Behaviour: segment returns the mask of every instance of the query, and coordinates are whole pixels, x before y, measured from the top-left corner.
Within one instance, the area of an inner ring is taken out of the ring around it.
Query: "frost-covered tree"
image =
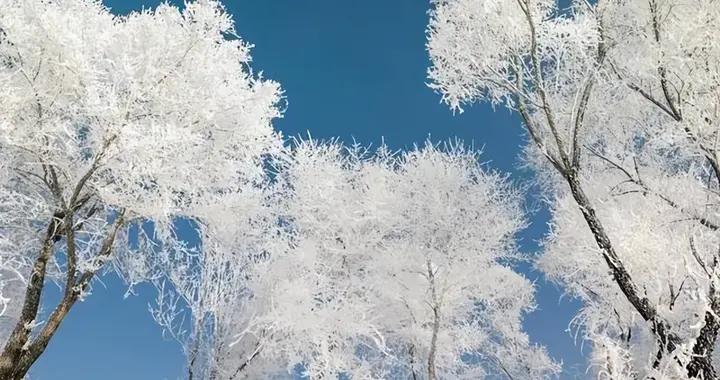
[[[0,357],[0,379],[21,379],[43,351],[72,306],[90,292],[92,279],[103,270],[115,268],[131,282],[143,279],[137,276],[156,262],[177,264],[176,252],[189,252],[188,245],[179,241],[175,220],[185,218],[201,226],[221,224],[219,219],[233,209],[233,223],[245,212],[256,216],[257,188],[265,182],[264,156],[282,146],[270,123],[279,113],[277,105],[281,95],[277,83],[260,79],[249,70],[249,46],[235,36],[232,21],[217,1],[188,2],[182,10],[168,5],[122,17],[115,17],[96,0],[0,0],[0,266],[1,303],[7,308]],[[43,289],[53,281],[62,287],[60,302],[54,305],[42,305]]]
[[[276,206],[268,196],[267,187],[255,189],[251,194],[246,190],[244,198],[234,197],[205,208],[200,223],[182,228],[184,236],[192,236],[191,240],[202,242],[200,246],[191,245],[177,246],[171,251],[164,250],[152,256],[150,272],[154,275],[149,279],[158,289],[157,299],[151,310],[153,317],[165,332],[180,343],[186,357],[188,379],[236,379],[254,358],[261,342],[262,334],[251,338],[247,334],[241,345],[236,336],[243,330],[254,328],[259,310],[252,294],[250,284],[260,272],[254,269],[266,261],[268,253],[285,246],[286,241],[278,236]]]
[[[720,31],[720,3],[711,0],[573,1],[569,9],[559,9],[555,0],[436,0],[432,7],[427,46],[432,60],[431,85],[455,111],[478,100],[507,107],[521,116],[529,136],[528,160],[540,171],[553,215],[551,231],[539,267],[585,304],[575,321],[592,345],[592,359],[597,377],[610,379],[655,378],[719,378],[713,354],[720,328],[720,296],[718,292],[720,249],[719,225],[720,139],[720,46],[716,37]]]
[[[246,309],[214,317],[214,327],[223,329],[212,346],[219,355],[207,362],[216,378],[266,378],[300,370],[312,379],[336,378],[340,373],[358,379],[402,378],[419,379],[504,377],[534,379],[552,377],[559,369],[542,348],[530,342],[522,327],[522,317],[534,307],[532,283],[509,267],[518,258],[513,236],[525,224],[518,191],[509,186],[502,176],[479,169],[476,153],[456,144],[443,149],[432,145],[393,155],[384,147],[372,154],[361,148],[307,141],[298,143],[291,155],[279,168],[273,193],[278,229],[276,242],[258,252],[246,276],[236,276],[233,284],[242,285],[248,292],[235,291],[239,286],[224,286],[231,298],[224,298],[227,306],[241,305]]]

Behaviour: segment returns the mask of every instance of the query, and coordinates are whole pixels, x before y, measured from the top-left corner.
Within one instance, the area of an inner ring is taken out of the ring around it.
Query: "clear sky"
[[[343,141],[378,144],[382,139],[393,148],[407,147],[429,138],[439,141],[457,137],[484,150],[483,158],[490,168],[511,173],[515,181],[528,184],[532,174],[518,168],[520,147],[525,141],[519,120],[504,109],[493,110],[488,105],[477,105],[455,116],[426,85],[427,56],[424,45],[429,0],[225,0],[226,9],[234,16],[239,36],[256,45],[252,52],[254,69],[281,83],[289,102],[285,117],[274,124],[287,136],[310,133],[316,138],[340,137]],[[124,299],[125,288],[117,278],[106,277],[89,298],[72,311],[43,356],[31,372],[35,380],[71,379],[76,380],[158,380],[183,378],[183,359],[179,345],[164,337],[147,312],[153,296],[150,289],[137,288],[138,295]],[[557,287],[544,281],[541,275],[524,266],[520,269],[537,284],[537,310],[526,317],[526,328],[532,340],[546,346],[554,358],[564,362],[564,379],[585,379],[585,358],[566,329],[578,305],[562,296]],[[536,198],[528,196],[528,208],[536,210],[531,215],[531,225],[520,237],[521,249],[530,256],[539,250],[537,243],[547,230],[547,213]],[[104,0],[115,13],[121,14],[159,4],[154,0]]]

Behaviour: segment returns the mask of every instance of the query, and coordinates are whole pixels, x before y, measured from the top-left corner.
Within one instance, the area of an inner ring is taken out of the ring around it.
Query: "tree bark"
[[[718,379],[717,373],[712,362],[712,356],[714,348],[720,328],[720,323],[716,317],[720,311],[720,297],[718,297],[715,286],[711,284],[709,291],[709,298],[711,311],[706,312],[704,318],[704,324],[700,331],[698,336],[692,349],[692,358],[690,362],[687,366],[687,372],[689,377],[696,377],[709,380],[714,380]],[[717,264],[717,258],[714,259],[712,275],[714,275]],[[715,280],[710,278],[711,281]]]
[[[716,371],[712,363],[712,356],[713,350],[720,326],[717,320],[710,311],[705,313],[705,324],[701,330],[692,350],[693,357],[687,367],[687,372],[689,377],[695,377],[707,380],[714,380],[718,378]]]

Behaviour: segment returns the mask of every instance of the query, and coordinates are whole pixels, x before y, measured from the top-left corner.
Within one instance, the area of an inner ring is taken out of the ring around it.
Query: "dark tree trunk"
[[[65,227],[72,226],[72,217],[59,213],[55,214],[46,232],[40,254],[35,262],[32,275],[26,289],[25,299],[19,320],[0,354],[0,380],[22,380],[44,351],[61,324],[80,296],[88,287],[98,269],[110,255],[118,231],[124,224],[124,211],[118,217],[102,243],[95,258],[94,270],[84,271],[76,281],[74,262],[75,258],[75,250],[74,232]],[[63,298],[59,302],[38,334],[32,338],[31,333],[37,318],[43,290],[48,261],[52,256],[55,244],[63,233],[68,241],[68,271],[73,273],[67,273],[68,280]]]
[[[33,271],[27,286],[20,316],[0,355],[0,379],[5,380],[22,379],[26,374],[16,375],[19,363],[25,354],[32,327],[36,320],[44,286],[47,264],[52,254],[55,242],[62,228],[62,221],[64,217],[61,213],[55,213],[46,231],[40,252],[33,266]]]
[[[595,210],[585,194],[575,172],[564,175],[570,187],[574,198],[581,211],[586,222],[603,254],[604,258],[610,269],[614,279],[627,299],[650,326],[656,337],[660,347],[653,367],[656,368],[665,353],[671,354],[677,349],[680,339],[671,330],[667,322],[660,318],[655,308],[646,297],[641,297],[635,284],[613,247],[609,238],[596,214]],[[718,380],[717,374],[712,364],[711,356],[720,326],[713,314],[708,312],[705,317],[705,323],[693,349],[693,358],[686,368],[689,376],[693,376],[707,380]],[[720,310],[720,303],[713,301],[713,309]]]

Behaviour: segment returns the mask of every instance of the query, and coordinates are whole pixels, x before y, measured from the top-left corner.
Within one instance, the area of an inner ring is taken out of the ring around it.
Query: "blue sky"
[[[426,85],[427,56],[424,45],[429,1],[417,0],[226,0],[225,5],[236,21],[238,34],[256,46],[252,52],[254,69],[282,84],[289,103],[285,116],[274,125],[287,136],[310,133],[317,138],[338,137],[342,140],[378,144],[382,139],[393,148],[407,147],[429,138],[440,141],[458,137],[484,150],[483,158],[489,167],[511,173],[516,182],[527,183],[532,173],[518,169],[520,148],[524,139],[519,120],[504,109],[493,110],[489,105],[477,105],[455,116]],[[179,345],[164,338],[147,311],[153,296],[149,288],[138,288],[139,295],[123,299],[126,290],[118,279],[110,277],[103,279],[105,286],[97,286],[92,295],[72,311],[45,354],[31,372],[36,380],[72,379],[77,380],[146,380],[177,379],[183,376],[183,360]],[[570,334],[565,331],[578,305],[562,296],[556,286],[546,283],[539,274],[524,268],[526,275],[537,283],[538,310],[526,317],[526,328],[532,340],[545,345],[553,357],[564,362],[566,373],[564,379],[584,378],[585,360]],[[546,231],[547,211],[541,208],[531,215],[531,225],[520,237],[521,249],[529,254],[538,252],[537,242]],[[155,6],[160,1],[106,0],[106,4],[118,13]],[[530,196],[529,208],[537,209],[540,203]]]

